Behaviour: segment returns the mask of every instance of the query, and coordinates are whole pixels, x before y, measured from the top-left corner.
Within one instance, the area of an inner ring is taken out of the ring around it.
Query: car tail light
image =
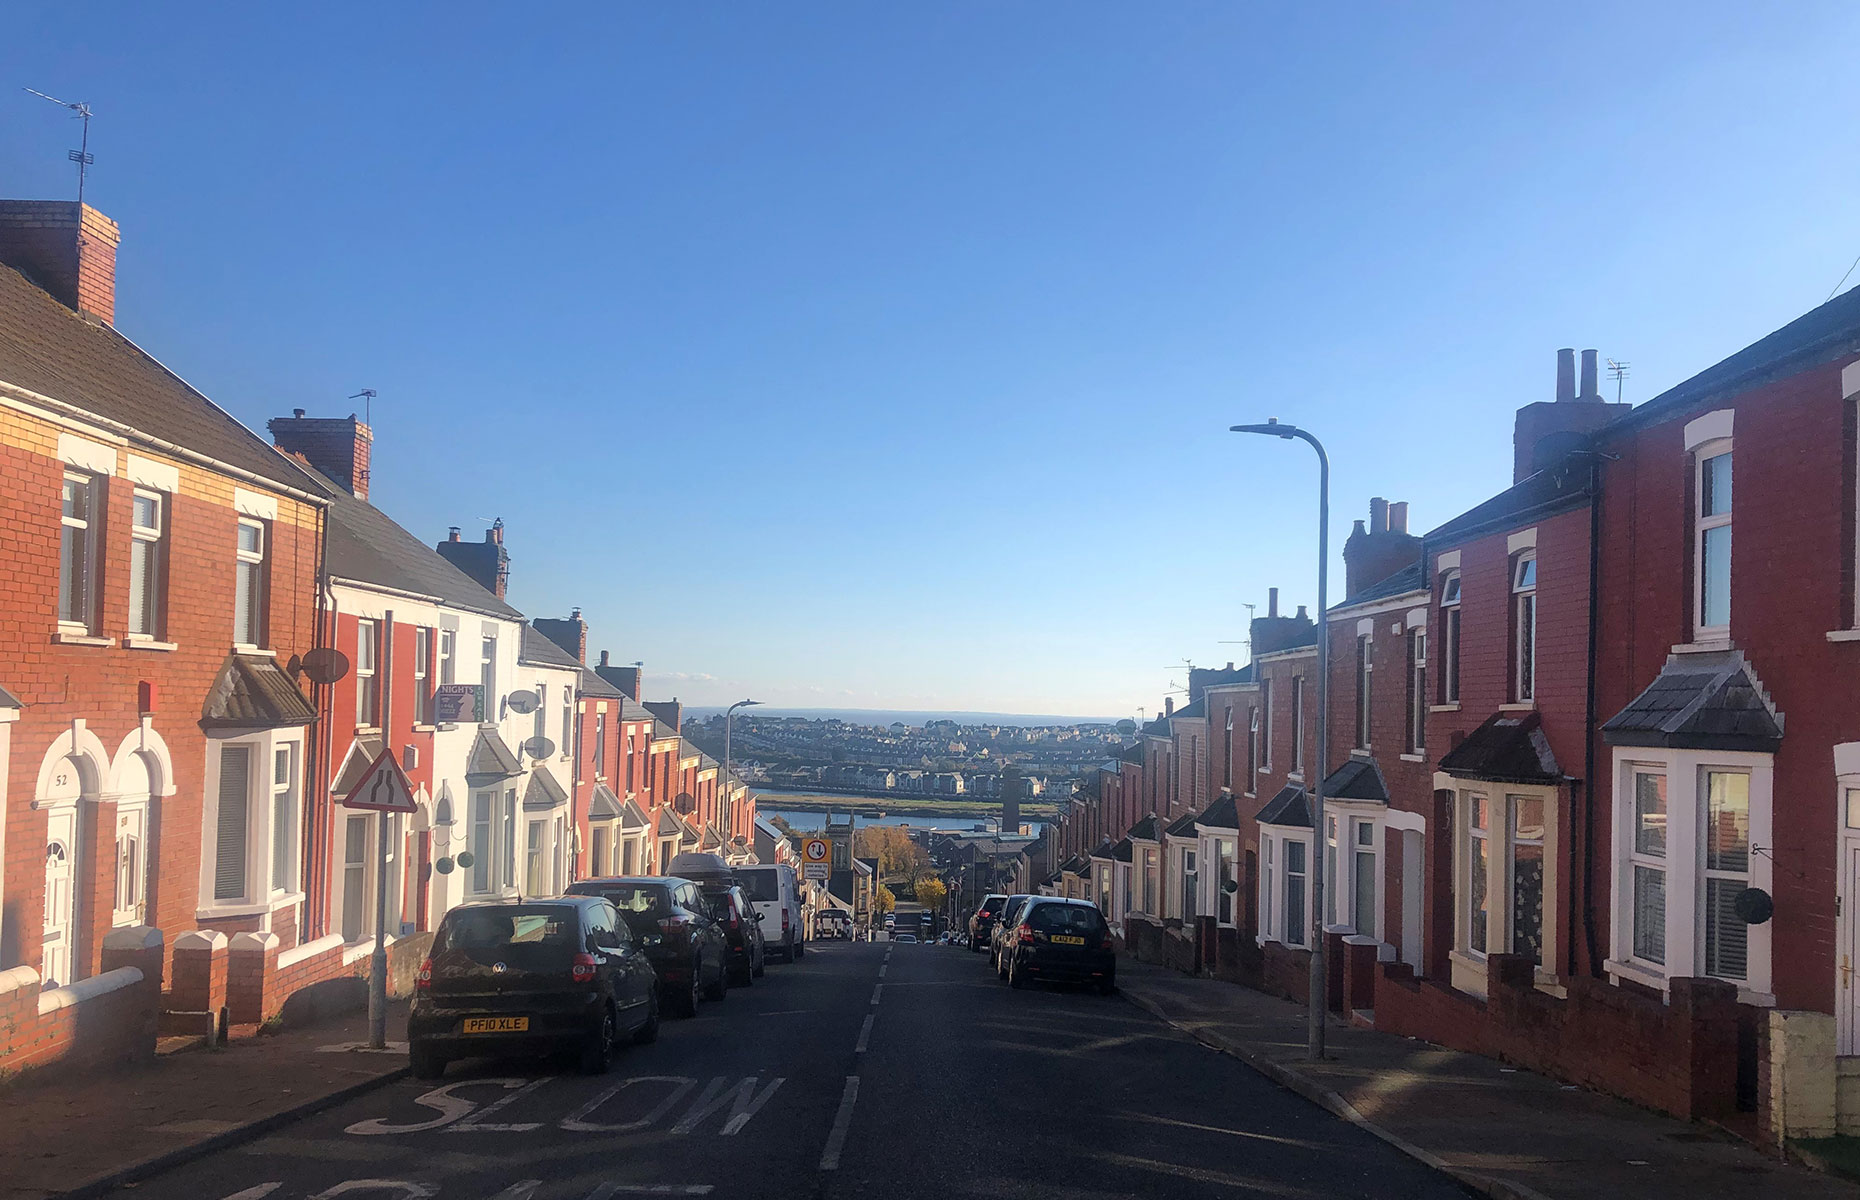
[[[1031,944],[1034,940],[1034,931],[1030,924],[1023,923],[1018,928],[1018,939],[1021,944]]]
[[[1107,932],[1103,937],[1099,948],[1106,950],[1114,950],[1114,944],[1111,934]]]
[[[432,959],[427,958],[422,963],[415,976],[415,985],[417,990],[426,990],[430,989],[433,973]]]
[[[579,953],[572,958],[571,969],[571,978],[574,982],[586,983],[594,981],[596,971],[596,961],[592,955],[585,953]]]
[[[668,916],[659,921],[660,928],[667,934],[682,933],[689,923],[687,918],[680,916]]]
[[[784,907],[781,911],[781,925],[785,933],[790,927],[790,915],[788,910]]]

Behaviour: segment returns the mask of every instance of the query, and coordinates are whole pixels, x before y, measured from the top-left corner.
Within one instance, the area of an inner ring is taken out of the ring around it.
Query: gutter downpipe
[[[1598,653],[1599,581],[1602,490],[1601,485],[1601,455],[1591,450],[1589,469],[1590,510],[1587,648],[1586,652],[1585,739],[1585,777],[1582,783],[1583,798],[1582,819],[1582,860],[1583,905],[1581,915],[1588,960],[1588,974],[1593,978],[1601,978],[1599,949],[1593,896],[1595,863],[1594,834],[1595,776],[1597,765],[1596,744],[1597,691],[1596,670]]]

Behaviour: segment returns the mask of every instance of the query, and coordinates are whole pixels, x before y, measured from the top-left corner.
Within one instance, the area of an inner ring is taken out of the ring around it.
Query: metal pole
[[[376,939],[371,957],[368,1000],[369,1022],[369,1047],[383,1050],[386,1046],[387,1018],[387,971],[386,928],[390,814],[377,811]],[[392,674],[394,618],[391,610],[386,612],[383,627],[379,684],[382,694],[380,719],[384,736],[383,753],[389,753],[392,739]]]

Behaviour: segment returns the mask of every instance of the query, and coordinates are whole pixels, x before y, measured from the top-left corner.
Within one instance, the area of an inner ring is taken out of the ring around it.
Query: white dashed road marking
[[[840,1105],[819,1163],[819,1170],[830,1171],[839,1169],[840,1158],[849,1130],[859,1088],[858,1076],[847,1076]]]
[[[861,1054],[866,1052],[869,1039],[875,1019],[875,1014],[869,1012],[863,1023],[855,1047],[855,1054]]]
[[[880,1002],[882,990],[884,985],[881,983],[876,985],[870,1002],[872,1006],[877,1006]]]

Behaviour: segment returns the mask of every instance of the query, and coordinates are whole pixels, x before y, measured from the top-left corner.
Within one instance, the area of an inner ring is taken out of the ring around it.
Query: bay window
[[[293,727],[209,742],[202,823],[199,916],[205,918],[261,913],[293,901],[301,894],[299,821],[303,731]]]
[[[1380,937],[1380,894],[1377,884],[1377,869],[1376,824],[1369,820],[1357,820],[1352,823],[1354,828],[1353,844],[1354,852],[1351,886],[1353,899],[1353,926],[1357,934]]]
[[[1313,899],[1310,876],[1311,830],[1307,828],[1261,826],[1261,870],[1258,881],[1259,942],[1274,941],[1289,947],[1307,947],[1310,943],[1309,921]]]
[[[1553,968],[1558,959],[1552,906],[1556,894],[1557,790],[1550,788],[1481,789],[1461,790],[1456,801],[1456,889],[1460,899],[1457,912],[1453,973],[1455,987],[1482,995],[1485,987],[1483,958],[1489,953],[1510,953],[1528,958],[1540,968]]]
[[[1667,792],[1667,777],[1663,772],[1636,770],[1633,774],[1633,816],[1630,858],[1632,882],[1632,957],[1651,964],[1662,965],[1666,959],[1665,949]]]
[[[1288,946],[1304,946],[1307,941],[1307,925],[1308,875],[1306,862],[1307,842],[1287,838],[1282,844],[1284,850],[1283,909],[1284,919],[1279,938]]]

